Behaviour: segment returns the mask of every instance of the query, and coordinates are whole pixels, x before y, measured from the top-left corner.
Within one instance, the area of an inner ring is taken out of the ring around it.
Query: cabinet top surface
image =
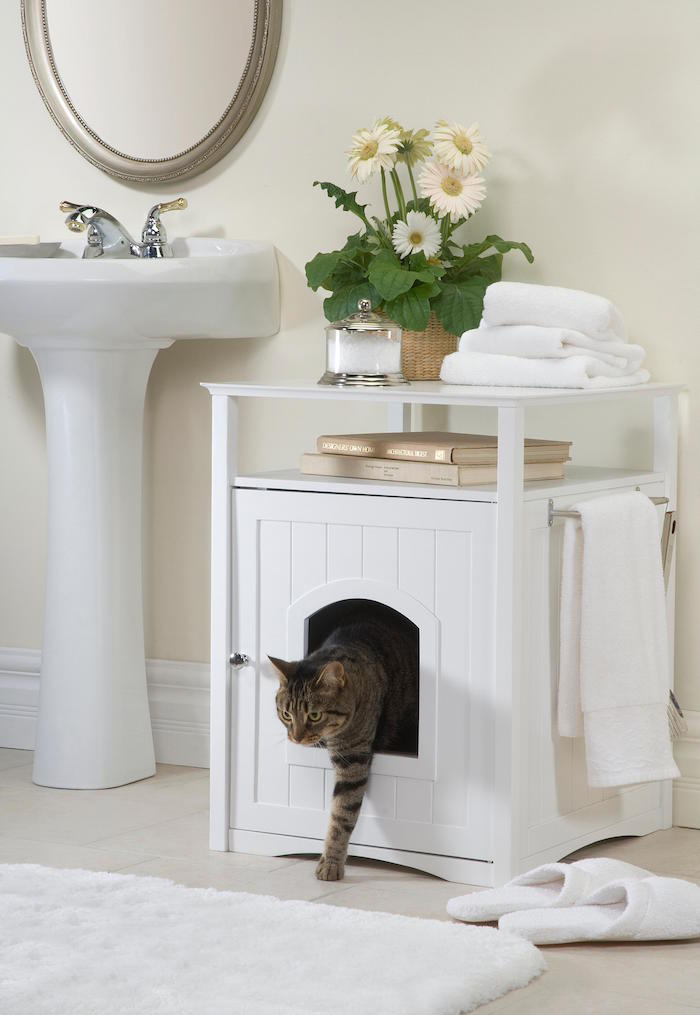
[[[213,396],[337,400],[365,402],[436,404],[506,407],[529,405],[559,405],[678,394],[685,387],[680,384],[654,382],[643,385],[615,388],[585,389],[483,387],[445,384],[439,381],[415,381],[408,385],[383,388],[352,388],[324,386],[305,380],[262,383],[249,382],[201,383]]]

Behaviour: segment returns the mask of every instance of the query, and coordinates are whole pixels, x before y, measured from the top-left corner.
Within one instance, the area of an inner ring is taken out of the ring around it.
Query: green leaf
[[[361,205],[356,201],[357,192],[348,193],[333,183],[329,182],[314,181],[314,186],[318,186],[328,194],[335,202],[336,207],[339,207],[358,216],[366,225],[367,223],[365,212],[366,205]]]
[[[413,271],[425,270],[428,265],[427,259],[422,251],[409,255],[407,262],[408,267]]]
[[[428,261],[423,252],[419,252],[410,256],[408,260],[408,265],[412,271],[429,272],[434,278],[438,278],[442,277],[447,269],[441,262],[436,263]]]
[[[416,280],[416,275],[407,268],[402,266],[401,262],[389,251],[382,251],[375,258],[369,268],[368,277],[384,299],[389,301],[394,299],[411,288]]]
[[[499,281],[502,275],[502,267],[503,255],[499,253],[484,257],[480,257],[473,262],[476,273],[485,279],[488,284]]]
[[[310,261],[306,264],[305,269],[307,281],[310,288],[315,291],[320,287],[329,288],[323,284],[330,276],[344,256],[342,251],[335,251],[327,253],[319,253]]]
[[[440,294],[442,288],[440,283],[435,278],[429,282],[422,283],[413,287],[409,292],[430,299]]]
[[[364,266],[354,261],[341,261],[326,280],[323,287],[333,292],[351,285],[356,285],[367,281],[367,272]]]
[[[358,233],[349,237],[342,249],[326,253],[318,253],[305,267],[308,285],[315,291],[320,287],[333,291],[341,285],[366,277],[366,263],[374,255],[366,233]]]
[[[381,251],[374,259],[369,268],[368,275],[370,281],[377,289],[385,301],[390,301],[409,290],[418,281],[433,282],[435,275],[427,269],[419,271],[412,271],[406,266],[392,253],[388,251]]]
[[[478,274],[459,281],[441,281],[441,293],[433,300],[432,307],[443,326],[449,333],[459,336],[465,331],[477,327],[482,315],[484,294],[488,284],[487,280]]]
[[[348,237],[344,246],[342,252],[347,253],[367,249],[367,234],[363,232],[359,232]]]
[[[413,199],[409,200],[406,205],[406,210],[410,211],[414,210],[423,212],[427,214],[431,214],[430,202],[428,198],[421,197],[416,201]]]
[[[439,286],[432,284],[418,285],[391,301],[386,303],[384,308],[389,317],[396,321],[406,330],[419,331],[424,331],[429,321],[431,306],[429,297],[439,291]]]
[[[390,229],[387,223],[383,220],[381,220],[375,216],[372,216],[372,221],[375,227],[377,239],[388,251],[393,252]]]
[[[498,253],[485,257],[478,257],[471,260],[465,265],[452,272],[450,276],[450,281],[459,281],[465,278],[475,276],[480,276],[486,279],[489,284],[500,280],[502,275],[502,265],[503,255]]]
[[[358,301],[363,298],[367,298],[371,300],[373,308],[377,308],[381,302],[381,298],[375,287],[368,282],[364,281],[359,283],[342,287],[324,300],[324,313],[326,318],[330,323],[344,318],[350,314],[356,312]]]
[[[525,257],[529,263],[534,263],[534,256],[530,248],[526,243],[522,242],[502,240],[500,237],[494,236],[489,238],[491,238],[493,247],[501,254],[506,253],[512,250],[519,250]]]
[[[462,253],[458,260],[461,264],[465,264],[482,254],[492,247],[501,254],[506,253],[512,250],[520,250],[531,264],[534,260],[534,256],[531,250],[527,244],[514,241],[504,240],[499,236],[495,234],[490,234],[482,242],[466,245],[461,247]]]

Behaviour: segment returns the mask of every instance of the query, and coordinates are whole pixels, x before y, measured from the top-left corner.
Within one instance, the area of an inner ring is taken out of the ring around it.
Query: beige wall
[[[415,2],[411,0],[286,0],[283,34],[275,77],[256,122],[239,146],[207,174],[178,187],[140,188],[113,181],[80,158],[57,132],[41,102],[26,64],[16,2],[0,4],[0,234],[41,232],[45,239],[63,235],[58,203],[63,198],[106,206],[136,231],[152,198],[186,193],[191,205],[178,224],[184,232],[270,240],[279,251],[282,285],[282,333],[274,339],[236,342],[182,342],[158,354],[147,398],[145,559],[148,656],[201,661],[208,656],[208,396],[197,387],[200,380],[316,377],[322,368],[320,299],[305,288],[302,265],[318,250],[335,247],[353,227],[311,183],[317,178],[345,181],[344,152],[353,129],[387,112],[408,124],[429,125],[438,114],[468,122],[478,118],[493,150],[488,203],[472,225],[476,238],[490,230],[531,243],[537,259],[531,270],[513,256],[507,268],[510,277],[574,286],[608,294],[623,308],[635,340],[646,345],[655,378],[684,380],[692,390],[683,418],[678,644],[679,683],[685,704],[700,710],[700,636],[693,612],[700,597],[697,516],[699,439],[694,397],[700,359],[697,334],[699,106],[700,84],[696,53],[700,16],[698,0],[529,0]],[[0,335],[0,646],[39,647],[41,639],[46,492],[42,395],[31,356]],[[382,416],[368,410],[360,419],[342,405],[321,408],[288,405],[246,408],[243,465],[289,465],[320,428],[379,426]],[[647,417],[608,412],[532,418],[530,431],[574,437],[581,461],[645,462],[649,447]],[[83,38],[87,60],[100,61]]]

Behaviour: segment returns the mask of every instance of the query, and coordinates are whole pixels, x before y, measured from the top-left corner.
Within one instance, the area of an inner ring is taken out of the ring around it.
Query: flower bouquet
[[[465,243],[465,223],[478,211],[486,195],[486,182],[480,174],[491,156],[476,123],[469,128],[439,120],[432,133],[425,129],[407,130],[388,117],[354,134],[349,154],[349,172],[362,185],[379,173],[384,217],[368,214],[368,205],[358,203],[357,192],[349,193],[330,182],[316,182],[343,210],[353,213],[363,224],[359,232],[350,235],[342,249],[318,254],[305,265],[308,284],[315,291],[321,288],[331,293],[324,301],[324,314],[332,322],[354,312],[360,299],[369,298],[374,309],[382,310],[408,333],[434,333],[436,328],[456,337],[479,324],[486,287],[501,277],[503,253],[519,249],[530,263],[534,260],[529,246],[490,234],[480,241]]]

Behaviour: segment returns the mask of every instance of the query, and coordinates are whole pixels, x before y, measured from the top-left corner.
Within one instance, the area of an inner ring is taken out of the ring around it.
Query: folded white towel
[[[584,728],[588,781],[592,787],[610,787],[679,777],[672,753],[666,712],[668,697],[668,642],[664,588],[656,510],[648,497],[638,492],[624,492],[586,500],[576,505],[582,520],[569,519],[565,522],[562,576],[558,720],[560,736],[577,736]]]
[[[484,299],[483,318],[488,325],[507,325],[528,324],[575,329],[599,340],[625,341],[627,335],[625,323],[620,312],[611,301],[603,297],[582,291],[551,286],[500,281],[492,284],[487,288]]]
[[[579,388],[620,387],[646,383],[649,379],[649,371],[643,370],[626,373],[590,356],[573,356],[561,358],[531,358],[471,352],[457,352],[446,356],[443,361],[440,376],[444,383],[485,386]]]
[[[577,904],[594,891],[610,882],[622,879],[635,879],[649,877],[650,871],[612,858],[594,857],[570,863],[557,862],[542,865],[507,882],[503,887],[474,892],[450,899],[447,904],[447,912],[454,918],[468,922],[487,922],[499,919],[505,913],[535,909],[567,907]]]
[[[487,326],[483,321],[479,328],[466,331],[460,339],[459,352],[476,352],[532,358],[563,358],[578,355],[591,356],[626,373],[631,373],[639,369],[645,357],[645,351],[641,346],[621,341],[611,341],[595,339],[577,330],[533,325],[513,325]]]
[[[700,888],[697,884],[679,879],[655,876],[642,879],[618,880],[600,888],[585,899],[583,904],[556,909],[538,909],[504,915],[499,921],[499,929],[524,938],[537,945],[560,944],[582,941],[653,941],[686,939],[700,936]]]

